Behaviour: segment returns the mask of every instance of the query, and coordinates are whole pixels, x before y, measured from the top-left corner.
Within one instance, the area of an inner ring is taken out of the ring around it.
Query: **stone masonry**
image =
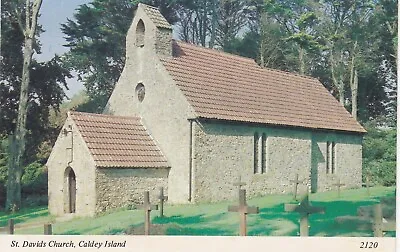
[[[114,169],[104,169],[98,168],[96,171],[96,196],[97,200],[96,205],[96,212],[103,212],[110,209],[143,204],[143,195],[144,191],[150,191],[150,198],[151,202],[158,202],[159,187],[164,187],[166,190],[168,186],[168,169],[148,169],[150,168],[142,169],[137,168],[131,169],[126,168]]]

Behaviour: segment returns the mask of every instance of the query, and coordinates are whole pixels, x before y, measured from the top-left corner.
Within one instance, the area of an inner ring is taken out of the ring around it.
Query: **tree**
[[[217,12],[217,22],[215,38],[218,45],[225,51],[230,45],[231,41],[233,41],[241,30],[243,29],[248,22],[252,11],[252,3],[249,1],[220,0]],[[210,34],[213,35],[213,33]]]
[[[15,132],[10,138],[10,147],[7,192],[6,209],[15,211],[19,209],[21,204],[21,188],[22,166],[22,158],[25,151],[26,121],[28,109],[28,91],[30,80],[30,70],[34,48],[33,49],[37,26],[37,19],[42,2],[42,0],[34,0],[33,2],[27,0],[24,7],[25,11],[25,23],[22,20],[23,15],[18,11],[22,9],[16,4],[22,4],[18,1],[16,2],[14,8],[19,25],[24,37],[24,42],[22,76],[19,101],[17,122]]]
[[[90,98],[96,100],[99,105],[96,112],[101,112],[104,106],[112,92],[117,81],[124,67],[125,61],[125,40],[126,34],[132,22],[134,11],[139,1],[121,0],[95,0],[89,4],[82,4],[74,15],[74,20],[69,19],[61,28],[66,37],[67,44],[65,46],[70,49],[65,55],[64,64],[72,71],[77,72],[78,79],[82,81]],[[169,22],[174,22],[176,18],[174,8],[173,1],[168,1],[155,0],[151,1],[140,1],[151,5],[158,6]]]
[[[185,0],[179,1],[177,13],[179,19],[178,24],[180,28],[179,33],[180,39],[186,42],[202,45],[204,47],[206,47],[207,38],[211,37],[210,36],[210,31],[212,31],[211,39],[211,45],[214,46],[214,42],[216,38],[217,16],[217,5],[216,0],[197,0],[193,1]],[[210,30],[210,15],[212,15],[212,26]]]
[[[60,58],[56,56],[48,62],[38,62],[34,59],[31,59],[28,69],[29,73],[29,81],[28,85],[22,85],[24,64],[24,52],[26,40],[26,36],[31,36],[32,33],[20,28],[25,27],[25,23],[20,22],[25,19],[24,7],[22,3],[7,1],[2,1],[1,26],[2,33],[1,40],[2,50],[0,62],[1,69],[0,76],[0,139],[6,139],[9,135],[10,143],[6,145],[14,148],[23,144],[23,149],[18,152],[12,152],[3,159],[8,159],[11,178],[8,183],[15,181],[18,183],[22,172],[22,167],[26,164],[36,161],[42,151],[39,146],[44,142],[55,137],[55,130],[48,123],[48,119],[50,107],[57,109],[65,96],[62,86],[66,87],[66,78],[70,77],[69,72],[62,67]],[[34,37],[31,47],[36,53],[40,53],[40,44]],[[12,196],[16,194],[17,201],[20,201],[20,190],[18,184],[16,189],[8,194]],[[40,25],[37,25],[35,36],[37,38],[41,30]],[[22,95],[21,89],[26,92],[21,105],[20,98]],[[24,121],[21,122],[21,113],[25,113]],[[43,157],[38,160],[43,164],[45,157]],[[33,4],[29,9],[38,8]],[[22,126],[25,128],[21,134],[17,130],[21,131]],[[11,186],[7,185],[8,189],[12,189],[13,182]],[[17,165],[11,161],[19,161]],[[31,16],[31,26],[34,23]],[[16,138],[17,132],[19,137],[17,142]],[[18,204],[13,204],[17,210]],[[17,160],[15,155],[20,154]],[[26,109],[26,111],[21,110],[21,107]]]
[[[306,68],[307,63],[307,53],[311,51],[319,49],[319,42],[315,32],[315,26],[317,23],[317,16],[316,11],[318,7],[318,2],[309,0],[298,0],[294,1],[280,0],[266,0],[264,12],[265,11],[267,16],[276,22],[277,22],[287,35],[286,40],[289,41],[293,41],[296,45],[298,61],[298,72],[301,74],[305,74],[309,72]]]

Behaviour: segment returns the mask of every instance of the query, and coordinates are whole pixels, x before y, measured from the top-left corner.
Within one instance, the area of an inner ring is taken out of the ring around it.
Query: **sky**
[[[56,54],[60,55],[68,50],[68,48],[63,46],[66,42],[62,35],[64,35],[61,30],[61,24],[66,22],[68,18],[72,19],[75,11],[79,6],[79,5],[91,2],[90,0],[43,0],[40,12],[39,22],[45,31],[41,34],[39,39],[42,44],[42,54],[34,56],[39,61],[46,61],[52,58]],[[67,96],[71,97],[71,96],[84,89],[83,84],[79,82],[76,78],[68,80],[68,85],[70,90],[66,91]]]

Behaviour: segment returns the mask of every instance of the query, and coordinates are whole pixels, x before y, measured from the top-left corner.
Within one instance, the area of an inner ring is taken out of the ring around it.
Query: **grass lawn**
[[[228,205],[236,205],[236,202],[221,202],[213,204],[185,205],[165,205],[164,212],[166,217],[162,218],[157,217],[158,211],[152,211],[153,224],[156,224],[152,230],[152,234],[175,235],[238,235],[239,218],[238,214],[227,211]],[[310,215],[310,236],[372,236],[372,231],[363,230],[352,223],[337,225],[334,220],[337,216],[351,215],[356,216],[358,207],[377,203],[381,197],[395,196],[395,187],[375,187],[370,189],[371,196],[367,196],[366,189],[343,190],[339,199],[335,191],[313,194],[309,197],[312,205],[326,207],[326,213]],[[261,236],[297,236],[299,231],[299,214],[291,212],[284,212],[284,203],[293,202],[291,195],[272,195],[248,200],[248,205],[260,207],[260,214],[247,215],[248,228],[248,235]],[[53,234],[62,234],[75,235],[82,234],[86,235],[99,234],[121,234],[130,229],[135,235],[143,233],[143,223],[144,215],[142,210],[126,210],[122,209],[91,218],[75,218],[69,221],[57,222],[53,225]],[[49,216],[46,208],[34,208],[25,210],[13,215],[6,215],[0,212],[0,226],[5,226],[9,217],[15,218],[16,223],[28,223],[54,221],[55,217]],[[43,227],[16,229],[16,234],[43,234]],[[394,232],[390,232],[385,236],[395,236]]]

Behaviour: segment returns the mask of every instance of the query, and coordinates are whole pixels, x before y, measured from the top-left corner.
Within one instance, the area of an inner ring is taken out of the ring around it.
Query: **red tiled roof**
[[[365,132],[365,130],[328,91],[317,79],[277,70],[265,69],[258,66],[254,60],[181,42],[173,41],[174,57],[162,60],[166,68],[193,107],[199,118],[216,119],[233,121],[250,122],[310,128],[357,132]]]
[[[156,168],[169,167],[167,160],[162,153],[141,122],[140,118],[134,117],[127,117],[77,112],[69,112],[69,116],[73,119],[79,130],[94,159],[96,166],[100,167],[151,168]]]

